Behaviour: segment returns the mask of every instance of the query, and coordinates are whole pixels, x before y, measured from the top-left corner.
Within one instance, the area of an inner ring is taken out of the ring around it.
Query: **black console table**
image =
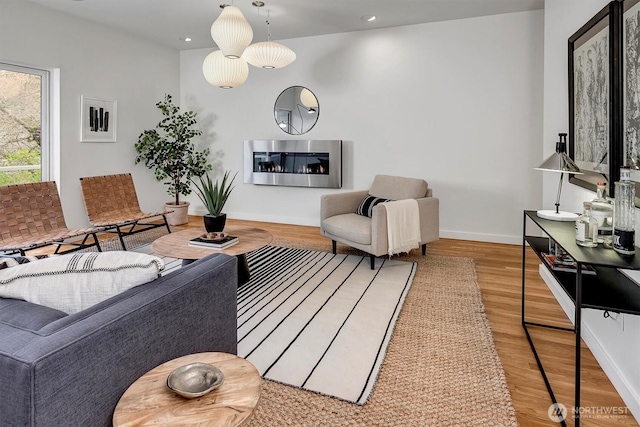
[[[640,286],[618,271],[617,268],[632,269],[640,269],[640,253],[632,257],[623,257],[614,251],[600,247],[594,248],[579,247],[575,242],[575,222],[562,222],[543,219],[538,217],[535,211],[524,211],[523,226],[522,279],[522,325],[553,404],[558,404],[528,329],[530,326],[575,332],[575,426],[579,427],[580,415],[581,313],[582,308],[595,309],[635,315],[640,315]],[[525,273],[527,245],[531,247],[536,255],[542,260],[541,253],[548,252],[550,238],[577,262],[577,273],[561,272],[548,269],[575,305],[574,328],[567,328],[525,321]],[[549,237],[543,237],[527,235],[527,223],[529,219]],[[594,266],[597,275],[581,274],[583,264]],[[564,419],[561,424],[566,427]]]

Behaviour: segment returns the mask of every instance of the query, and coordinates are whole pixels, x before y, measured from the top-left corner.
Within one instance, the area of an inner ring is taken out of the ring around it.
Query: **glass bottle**
[[[575,227],[576,231],[576,244],[585,247],[597,247],[598,243],[598,224],[596,219],[591,216],[591,202],[583,202],[583,213],[576,221]]]
[[[598,243],[602,243],[605,248],[612,248],[613,244],[613,214],[614,208],[612,202],[606,198],[606,183],[600,181],[597,185],[597,189],[596,198],[591,201],[591,216],[596,219],[598,226]]]
[[[620,171],[620,181],[615,182],[614,228],[613,235],[613,249],[617,252],[623,255],[634,255],[635,251],[635,184],[630,181],[630,170],[624,166]]]

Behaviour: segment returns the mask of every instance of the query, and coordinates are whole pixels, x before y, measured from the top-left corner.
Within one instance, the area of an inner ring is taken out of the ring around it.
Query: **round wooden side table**
[[[262,384],[262,380],[258,371],[249,361],[235,355],[217,352],[208,352],[188,355],[171,360],[151,370],[138,379],[128,388],[120,399],[114,411],[113,427],[146,426],[242,426],[247,424],[251,418],[259,400]],[[210,363],[220,369],[224,375],[224,381],[220,387],[201,397],[193,399],[183,398],[167,388],[166,381],[169,374],[176,368],[194,362]]]

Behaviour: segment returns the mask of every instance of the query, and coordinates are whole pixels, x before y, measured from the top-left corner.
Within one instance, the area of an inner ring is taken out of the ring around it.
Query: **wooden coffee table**
[[[214,352],[187,355],[167,362],[146,373],[128,388],[120,399],[114,411],[113,427],[152,426],[242,426],[249,422],[258,403],[262,385],[262,380],[256,368],[247,360],[231,354]],[[210,363],[220,369],[224,375],[224,381],[220,387],[205,395],[194,399],[183,398],[167,388],[166,381],[169,374],[176,368],[194,362]]]
[[[248,282],[250,275],[249,269],[246,257],[246,253],[259,249],[267,245],[272,241],[273,237],[270,233],[260,228],[240,226],[232,226],[230,225],[225,227],[224,231],[230,235],[239,236],[239,243],[222,250],[194,247],[189,245],[189,240],[207,232],[202,228],[191,228],[165,235],[155,240],[151,245],[152,251],[160,255],[176,258],[183,259],[183,264],[187,264],[201,258],[213,253],[223,253],[238,257],[238,286]]]

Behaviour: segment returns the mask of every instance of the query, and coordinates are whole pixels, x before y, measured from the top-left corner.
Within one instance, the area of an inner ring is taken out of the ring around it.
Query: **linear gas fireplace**
[[[268,185],[337,188],[342,187],[342,149],[340,140],[244,140],[244,183]]]

